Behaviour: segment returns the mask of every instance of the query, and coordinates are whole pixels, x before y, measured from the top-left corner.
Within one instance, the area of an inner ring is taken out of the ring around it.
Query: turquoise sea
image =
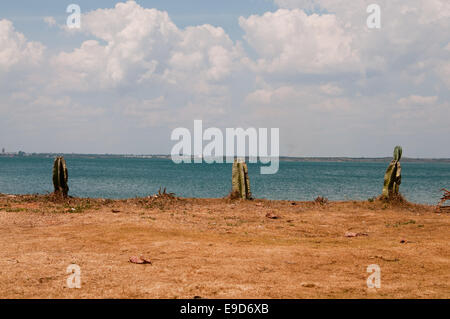
[[[204,197],[215,198],[227,196],[231,188],[231,164],[174,164],[170,159],[144,158],[97,158],[71,157],[66,159],[69,171],[69,179],[70,195],[80,197],[111,198],[126,198],[146,196],[156,193],[161,186],[181,197]],[[388,162],[285,162],[281,161],[278,173],[274,175],[260,175],[260,164],[249,164],[249,172],[253,196],[257,198],[292,200],[312,200],[318,196],[324,196],[331,200],[364,200],[381,194],[384,175]],[[0,193],[11,194],[43,194],[52,192],[52,171],[53,159],[44,157],[0,157]],[[402,163],[402,177],[401,192],[410,202],[436,204],[441,196],[441,188],[450,188],[450,163]]]

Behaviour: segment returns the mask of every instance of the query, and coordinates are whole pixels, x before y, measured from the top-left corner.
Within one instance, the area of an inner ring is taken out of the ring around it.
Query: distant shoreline
[[[5,157],[11,158],[18,157],[54,158],[56,156],[63,156],[67,158],[136,158],[140,159],[144,158],[165,159],[170,160],[172,156],[161,154],[144,155],[128,154],[88,154],[66,153],[28,153],[21,152],[17,153],[0,153],[0,158]],[[280,161],[283,162],[384,162],[388,162],[392,160],[392,157],[298,157],[280,156]],[[450,163],[450,158],[414,158],[402,157],[402,162],[419,163]]]

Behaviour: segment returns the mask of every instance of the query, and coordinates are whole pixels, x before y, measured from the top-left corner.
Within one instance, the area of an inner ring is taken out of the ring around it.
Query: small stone
[[[272,213],[267,213],[266,216],[267,218],[272,219],[279,219],[279,216],[276,215]]]

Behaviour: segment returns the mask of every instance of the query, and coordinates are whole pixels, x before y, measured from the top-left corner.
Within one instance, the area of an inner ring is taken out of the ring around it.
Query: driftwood
[[[448,189],[443,188],[442,190],[444,193],[440,201],[437,206],[437,211],[440,211],[442,209],[450,209],[450,206],[441,206],[448,200],[450,200],[450,191],[446,190]]]

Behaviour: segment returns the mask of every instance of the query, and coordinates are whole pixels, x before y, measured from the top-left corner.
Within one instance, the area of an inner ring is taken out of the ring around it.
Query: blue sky
[[[202,119],[206,127],[280,128],[280,153],[289,156],[390,156],[395,145],[403,145],[405,157],[450,157],[448,145],[450,109],[450,45],[448,33],[450,26],[450,3],[445,0],[377,1],[381,9],[381,29],[369,29],[366,24],[368,1],[349,2],[345,0],[149,1],[74,1],[82,10],[81,29],[70,30],[65,26],[66,8],[72,2],[19,0],[0,3],[0,145],[10,151],[149,154],[170,152],[174,142],[170,140],[171,131],[178,127],[192,128],[194,119]]]
[[[169,12],[173,21],[181,28],[191,25],[204,24],[209,24],[223,27],[232,39],[238,39],[242,37],[243,33],[237,22],[240,16],[248,16],[252,14],[261,14],[268,11],[274,11],[278,8],[271,0],[229,0],[225,1],[211,0],[192,0],[188,1],[172,0],[141,0],[136,2],[145,7]],[[57,30],[50,28],[44,23],[43,18],[49,16],[54,17],[58,23],[63,24],[67,17],[66,9],[69,4],[76,3],[81,7],[83,13],[100,8],[111,8],[120,1],[99,0],[95,1],[84,0],[76,1],[68,1],[46,0],[40,1],[18,0],[2,3],[0,17],[10,19],[19,30],[29,38],[45,42],[47,46],[57,48],[73,46],[75,41]],[[76,40],[83,40],[82,36]]]

